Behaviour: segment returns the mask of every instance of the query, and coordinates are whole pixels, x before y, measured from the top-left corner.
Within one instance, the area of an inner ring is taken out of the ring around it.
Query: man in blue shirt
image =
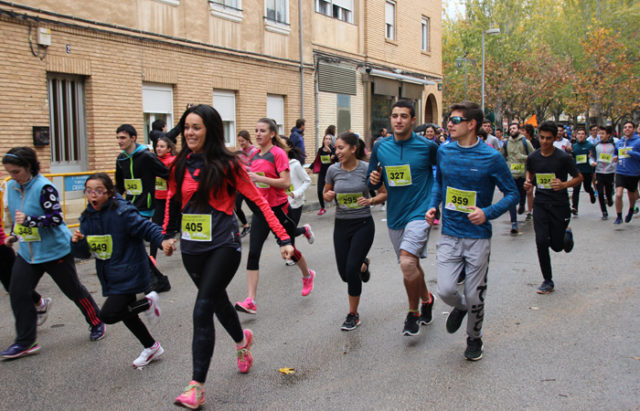
[[[632,219],[634,212],[635,204],[638,198],[638,184],[640,180],[640,137],[634,133],[635,129],[635,125],[631,120],[624,122],[623,131],[623,137],[617,142],[618,156],[618,162],[616,170],[615,185],[616,192],[615,197],[615,205],[617,216],[614,224],[621,224],[622,220],[623,198],[623,190],[627,190],[629,205],[629,210],[624,222],[629,223]]]
[[[437,249],[437,268],[438,294],[443,301],[453,307],[446,322],[448,333],[456,333],[467,313],[467,347],[464,354],[467,359],[475,361],[482,358],[483,348],[481,341],[492,230],[489,220],[497,218],[518,202],[519,194],[510,170],[500,152],[481,142],[477,136],[482,120],[482,110],[476,103],[467,102],[451,105],[448,127],[453,143],[440,148],[437,158],[438,169],[431,197],[429,209],[424,218],[432,225],[438,207],[443,201],[442,232]],[[457,278],[463,270],[467,271],[463,294],[458,289]],[[496,185],[505,196],[495,204],[491,204]]]

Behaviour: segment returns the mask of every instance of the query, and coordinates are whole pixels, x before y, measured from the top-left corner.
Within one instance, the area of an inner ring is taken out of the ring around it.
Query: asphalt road
[[[383,211],[375,209],[376,237],[370,254],[372,279],[364,286],[360,312],[363,325],[349,333],[338,329],[348,311],[346,287],[336,272],[332,243],[333,209],[320,218],[312,212],[303,214],[303,222],[312,223],[317,242],[310,246],[302,237],[299,247],[318,276],[311,296],[301,297],[300,273],[296,267],[284,267],[274,240],[269,240],[264,248],[256,317],[240,313],[242,324],[255,332],[254,365],[248,376],[237,373],[233,341],[216,321],[217,343],[206,386],[207,409],[314,410],[377,409],[640,409],[640,306],[638,235],[640,231],[640,218],[615,228],[610,221],[600,221],[600,211],[583,196],[581,215],[572,221],[576,244],[573,253],[552,254],[556,292],[542,297],[534,291],[541,281],[531,223],[524,223],[520,236],[510,237],[508,215],[495,220],[484,327],[484,358],[477,362],[464,361],[465,338],[463,326],[454,336],[445,332],[445,318],[450,308],[438,300],[434,308],[435,321],[414,338],[400,335],[406,313],[406,294],[388,237]],[[158,258],[161,269],[171,277],[172,291],[161,294],[162,321],[151,332],[167,351],[161,359],[138,371],[130,366],[142,348],[122,323],[109,326],[105,340],[90,343],[86,324],[74,304],[67,300],[46,274],[37,289],[54,300],[49,320],[39,330],[38,341],[42,348],[37,355],[0,363],[0,410],[175,410],[172,402],[191,378],[192,310],[196,291],[177,256]],[[15,334],[8,294],[0,293],[0,349],[10,346]],[[92,260],[78,264],[80,278],[101,305],[103,299]],[[435,291],[435,247],[441,231],[434,228],[429,244],[429,257],[423,261],[430,288]],[[246,292],[245,270],[241,268],[227,290],[233,301],[244,299]],[[296,372],[288,376],[277,372],[282,367],[294,367]],[[243,268],[249,239],[244,238]]]

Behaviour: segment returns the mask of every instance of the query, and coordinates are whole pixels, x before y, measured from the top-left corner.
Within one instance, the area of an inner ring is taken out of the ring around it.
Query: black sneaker
[[[624,220],[626,224],[627,223],[630,223],[633,217],[634,212],[632,211],[634,210],[629,210],[629,211]]]
[[[366,269],[363,273],[361,270],[360,275],[360,277],[361,281],[365,283],[369,281],[370,277],[370,273],[369,268],[370,261],[369,258],[365,258],[363,264],[367,265],[366,266]]]
[[[431,298],[431,302],[429,303],[424,303],[424,301],[421,305],[420,324],[423,325],[428,325],[432,323],[433,319],[432,315],[432,311],[435,301],[435,297],[434,295],[430,293]]]
[[[575,216],[579,215],[578,214],[578,209],[576,207],[572,207],[571,209],[571,213]]]
[[[594,192],[590,192],[589,194],[590,196],[590,200],[591,204],[595,204],[596,200],[596,197]]]
[[[106,327],[105,325],[102,321],[101,323],[95,326],[91,326],[89,327],[90,331],[90,340],[92,341],[96,341],[100,340],[104,338],[106,333]]]
[[[603,216],[602,214],[601,220],[608,220],[608,215],[607,213],[603,213]]]
[[[355,314],[349,313],[346,318],[341,327],[341,330],[345,331],[349,331],[353,330],[358,327],[361,323],[359,319],[359,315]]]
[[[158,280],[155,285],[154,290],[155,291],[159,293],[163,292],[167,292],[171,290],[171,286],[169,280],[167,276],[163,275],[162,277],[158,278]]]
[[[521,206],[520,204],[517,211],[519,215],[523,214],[525,211],[525,207],[523,203]]]
[[[250,226],[246,226],[245,228],[244,226],[240,234],[240,238],[243,238],[250,233],[251,228]]]
[[[463,320],[467,313],[467,311],[460,310],[454,307],[447,317],[446,328],[449,333],[455,333],[460,327]]]
[[[554,286],[553,282],[549,282],[545,280],[537,290],[536,292],[539,294],[548,294],[554,291]]]
[[[571,252],[574,246],[573,235],[571,230],[567,229],[565,233],[564,240],[564,251],[567,253]]]
[[[473,339],[467,336],[467,347],[465,351],[464,355],[466,359],[472,361],[476,361],[482,359],[483,355],[483,344],[481,338]]]
[[[404,325],[403,335],[408,336],[417,336],[420,332],[420,317],[417,313],[413,312],[408,312]]]

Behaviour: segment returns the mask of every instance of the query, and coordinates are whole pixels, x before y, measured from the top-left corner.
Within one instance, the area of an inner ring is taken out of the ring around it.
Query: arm
[[[167,132],[166,135],[174,144],[177,142],[177,137],[182,131],[180,124],[178,124],[172,129]]]
[[[159,160],[157,156],[148,151],[149,162],[149,166],[152,170],[153,175],[166,179],[169,177],[169,169]]]
[[[124,187],[124,180],[122,172],[119,166],[118,165],[118,160],[116,160],[115,184],[116,192],[117,192],[122,195],[125,192]]]
[[[280,176],[277,178],[272,178],[264,176],[259,175],[253,172],[249,172],[249,176],[251,181],[256,182],[267,184],[274,187],[282,189],[287,189],[290,184],[290,179],[289,170],[279,172]]]
[[[142,239],[148,241],[159,248],[162,248],[163,235],[161,227],[140,215],[138,211],[132,206],[127,205],[127,208],[123,214],[124,224],[128,231],[128,234],[132,237]]]
[[[369,188],[374,190],[378,190],[382,184],[382,180],[381,169],[378,165],[377,152],[380,143],[376,143],[370,156],[367,181]]]
[[[333,191],[333,185],[325,182],[325,184],[323,190],[323,196],[324,200],[328,202],[332,202],[335,199],[336,195],[335,191]]]
[[[16,212],[16,223],[29,227],[38,227],[42,228],[47,227],[54,227],[63,223],[63,219],[57,191],[53,185],[45,185],[41,191],[40,200],[40,204],[46,214],[39,216],[27,216],[20,212]]]
[[[494,164],[494,170],[491,176],[491,178],[498,187],[500,191],[504,194],[503,198],[496,203],[484,208],[483,211],[488,221],[496,218],[508,211],[510,207],[516,205],[519,199],[519,195],[517,187],[509,169],[504,159],[498,158],[499,161]]]
[[[367,205],[371,206],[376,204],[380,204],[386,201],[387,199],[387,193],[386,189],[384,185],[382,185],[378,190],[378,191],[377,195],[371,198],[367,199],[363,197],[358,198],[358,203],[361,205]]]
[[[71,240],[71,253],[74,257],[83,259],[87,259],[91,257],[90,249],[88,243],[83,235],[80,230],[76,230],[73,234]]]

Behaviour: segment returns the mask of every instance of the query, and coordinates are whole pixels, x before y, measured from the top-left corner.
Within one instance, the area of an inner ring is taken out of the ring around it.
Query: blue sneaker
[[[620,225],[622,223],[622,219],[619,215],[614,222],[613,224],[616,225]]]
[[[36,353],[40,348],[39,343],[35,342],[29,346],[25,346],[20,344],[15,343],[1,353],[2,357],[6,359],[13,359]]]
[[[553,281],[549,282],[545,280],[537,290],[538,295],[539,294],[549,294],[549,293],[554,291],[554,286]]]
[[[633,210],[629,210],[629,212],[626,216],[625,219],[625,223],[630,223],[633,217]]]
[[[90,340],[92,341],[96,341],[100,340],[104,337],[106,332],[106,328],[105,324],[101,322],[99,325],[93,326],[90,327]]]

